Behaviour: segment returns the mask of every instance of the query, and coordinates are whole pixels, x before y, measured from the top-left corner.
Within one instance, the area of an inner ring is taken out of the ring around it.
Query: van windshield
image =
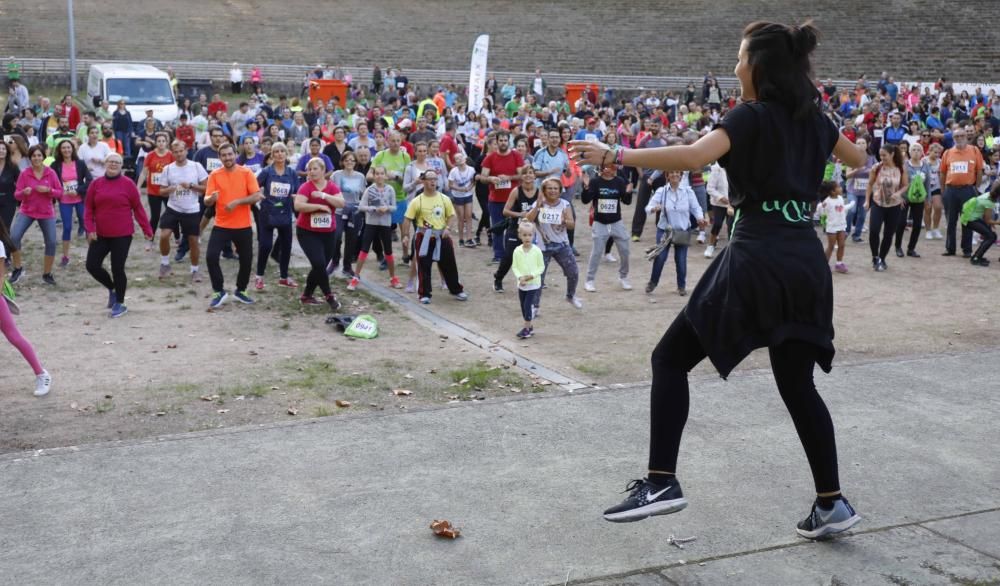
[[[107,100],[113,104],[120,100],[124,100],[129,105],[169,105],[174,103],[169,81],[165,79],[131,79],[120,78],[107,80]]]

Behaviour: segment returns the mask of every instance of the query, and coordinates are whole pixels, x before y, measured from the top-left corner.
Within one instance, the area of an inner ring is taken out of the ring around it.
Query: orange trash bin
[[[344,81],[335,79],[331,80],[322,79],[320,80],[310,80],[309,85],[309,100],[314,103],[318,100],[322,100],[324,103],[336,96],[339,100],[341,107],[346,107],[347,99],[348,84]]]
[[[596,84],[574,83],[565,83],[566,95],[566,100],[570,108],[571,112],[575,113],[575,103],[585,94],[592,90],[599,95],[600,91],[600,87]]]

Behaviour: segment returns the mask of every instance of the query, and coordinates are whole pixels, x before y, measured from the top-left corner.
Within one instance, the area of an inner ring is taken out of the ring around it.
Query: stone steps
[[[240,61],[247,73],[251,62],[349,65],[368,68],[374,63],[420,69],[467,70],[472,45],[478,32],[491,33],[490,70],[530,72],[539,67],[548,72],[672,76],[702,76],[706,70],[729,76],[735,63],[740,31],[749,20],[768,17],[795,22],[812,15],[825,34],[815,62],[818,76],[852,80],[864,71],[870,79],[887,69],[898,78],[932,80],[942,73],[954,80],[983,81],[1000,79],[1000,48],[994,33],[974,31],[984,15],[974,3],[949,4],[946,16],[937,0],[887,0],[877,3],[856,0],[808,5],[797,1],[720,1],[699,0],[628,3],[624,6],[590,0],[545,3],[485,0],[430,0],[415,4],[384,0],[339,0],[335,3],[286,0],[279,4],[257,0],[204,1],[172,0],[168,12],[152,17],[128,0],[76,0],[77,53],[80,58],[222,62]],[[0,56],[59,57],[67,56],[66,13],[64,0],[38,0],[16,6],[17,23],[0,38]],[[272,19],[278,8],[290,17]]]

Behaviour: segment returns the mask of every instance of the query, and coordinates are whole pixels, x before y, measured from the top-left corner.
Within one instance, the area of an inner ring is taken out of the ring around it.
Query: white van
[[[106,99],[109,103],[109,108],[113,112],[118,101],[124,99],[134,123],[139,123],[146,117],[145,110],[152,109],[155,118],[164,123],[175,121],[179,114],[176,98],[167,73],[149,65],[105,63],[91,65],[88,78],[87,91],[93,102],[99,103]]]

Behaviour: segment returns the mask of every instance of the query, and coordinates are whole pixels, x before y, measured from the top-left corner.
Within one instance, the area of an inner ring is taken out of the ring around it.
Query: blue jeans
[[[126,131],[115,131],[115,136],[116,140],[121,141],[123,148],[124,153],[123,154],[124,158],[128,158],[132,156],[131,141],[130,133]]]
[[[73,216],[75,210],[78,221],[78,234],[82,235],[85,231],[83,222],[84,206],[84,201],[73,204],[65,204],[60,202],[59,206],[62,223],[62,241],[65,242],[71,240],[73,223]]]
[[[505,218],[502,214],[505,202],[494,202],[490,201],[488,204],[488,212],[490,219],[491,226],[497,224]],[[492,240],[493,256],[493,260],[501,261],[504,256],[504,240],[503,233],[498,234],[493,234]]]
[[[50,257],[54,257],[57,247],[55,218],[39,219],[32,218],[18,212],[13,221],[11,228],[11,236],[14,245],[17,250],[22,250],[22,239],[25,233],[33,222],[37,222],[43,234],[44,242],[44,255]]]
[[[854,239],[860,239],[866,216],[865,201],[866,196],[863,194],[856,194],[852,196],[856,204],[852,209],[848,211],[846,218],[847,224],[846,233],[851,234]]]
[[[686,289],[686,270],[688,246],[675,246],[671,244],[662,250],[660,254],[654,259],[650,281],[654,285],[658,285],[665,264],[671,247],[674,249],[674,257],[676,268],[678,289]],[[656,238],[658,244],[662,239],[665,231],[657,227]]]
[[[543,251],[544,269],[542,276],[542,285],[544,286],[550,261],[553,258],[562,270],[567,280],[566,298],[571,299],[575,297],[576,289],[578,284],[579,272],[575,257],[572,253],[572,249],[568,244],[560,243],[547,243]],[[536,307],[540,305],[541,293],[539,289],[539,295]]]

